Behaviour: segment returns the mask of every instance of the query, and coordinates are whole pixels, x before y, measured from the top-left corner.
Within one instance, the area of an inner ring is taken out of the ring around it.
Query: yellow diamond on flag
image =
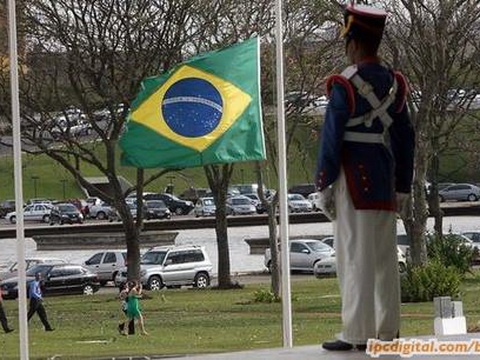
[[[133,111],[130,119],[151,129],[174,142],[201,152],[207,148],[225,133],[243,113],[252,100],[251,96],[246,93],[233,84],[218,77],[185,64],[179,68],[165,83]]]

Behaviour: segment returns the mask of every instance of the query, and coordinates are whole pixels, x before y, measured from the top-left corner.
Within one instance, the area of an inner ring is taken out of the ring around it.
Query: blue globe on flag
[[[209,82],[203,79],[197,78],[186,78],[178,81],[171,85],[166,92],[161,105],[161,110],[165,121],[172,131],[184,137],[201,137],[210,134],[220,123],[223,112],[223,102],[220,92]]]

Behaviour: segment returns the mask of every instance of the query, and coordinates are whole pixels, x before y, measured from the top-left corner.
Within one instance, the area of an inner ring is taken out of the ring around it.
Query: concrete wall
[[[86,234],[75,234],[53,235],[42,235],[34,236],[33,239],[37,245],[37,250],[49,250],[82,249],[125,249],[125,233],[88,233]],[[153,232],[143,233],[140,236],[140,247],[150,247],[162,245],[173,245],[178,234],[178,232],[151,231]]]

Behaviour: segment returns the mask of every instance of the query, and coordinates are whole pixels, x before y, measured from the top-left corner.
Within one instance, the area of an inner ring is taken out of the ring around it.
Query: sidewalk
[[[301,346],[292,348],[276,348],[227,353],[195,355],[164,355],[145,357],[146,356],[132,357],[115,357],[115,360],[127,360],[143,359],[145,360],[162,359],[217,360],[346,360],[359,360],[376,358],[360,351],[337,352],[330,352],[323,350],[320,345]],[[400,339],[406,342],[416,340],[418,345],[421,343],[426,344],[428,340],[435,339],[435,341],[429,342],[428,345],[442,346],[450,349],[449,353],[442,352],[441,356],[438,351],[427,354],[425,349],[422,355],[386,355],[375,357],[383,359],[428,359],[430,360],[443,359],[479,360],[480,356],[480,333],[470,333],[465,335],[455,335],[438,337],[430,336],[424,336],[407,339]],[[474,344],[469,348],[466,347],[471,344]]]

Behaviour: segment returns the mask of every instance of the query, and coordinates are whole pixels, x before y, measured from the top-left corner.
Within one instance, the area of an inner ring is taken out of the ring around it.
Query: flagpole
[[[282,11],[282,0],[276,0],[276,64],[277,102],[277,111],[278,123],[277,127],[278,135],[279,179],[280,238],[281,260],[281,290],[282,302],[283,346],[290,348],[293,346],[292,335],[292,320],[291,297],[289,246],[289,231],[287,197],[286,140],[285,112],[284,103],[284,80],[283,57],[283,34]]]
[[[18,75],[17,33],[16,22],[15,0],[9,0],[8,4],[9,12],[8,16],[9,30],[9,58],[11,89],[12,125],[13,146],[14,168],[15,194],[17,259],[18,268],[19,316],[20,354],[20,359],[25,360],[29,359],[28,346],[28,333],[26,297],[26,287],[19,284],[26,284],[25,242],[24,229],[23,206],[21,145],[20,124],[19,96]]]

